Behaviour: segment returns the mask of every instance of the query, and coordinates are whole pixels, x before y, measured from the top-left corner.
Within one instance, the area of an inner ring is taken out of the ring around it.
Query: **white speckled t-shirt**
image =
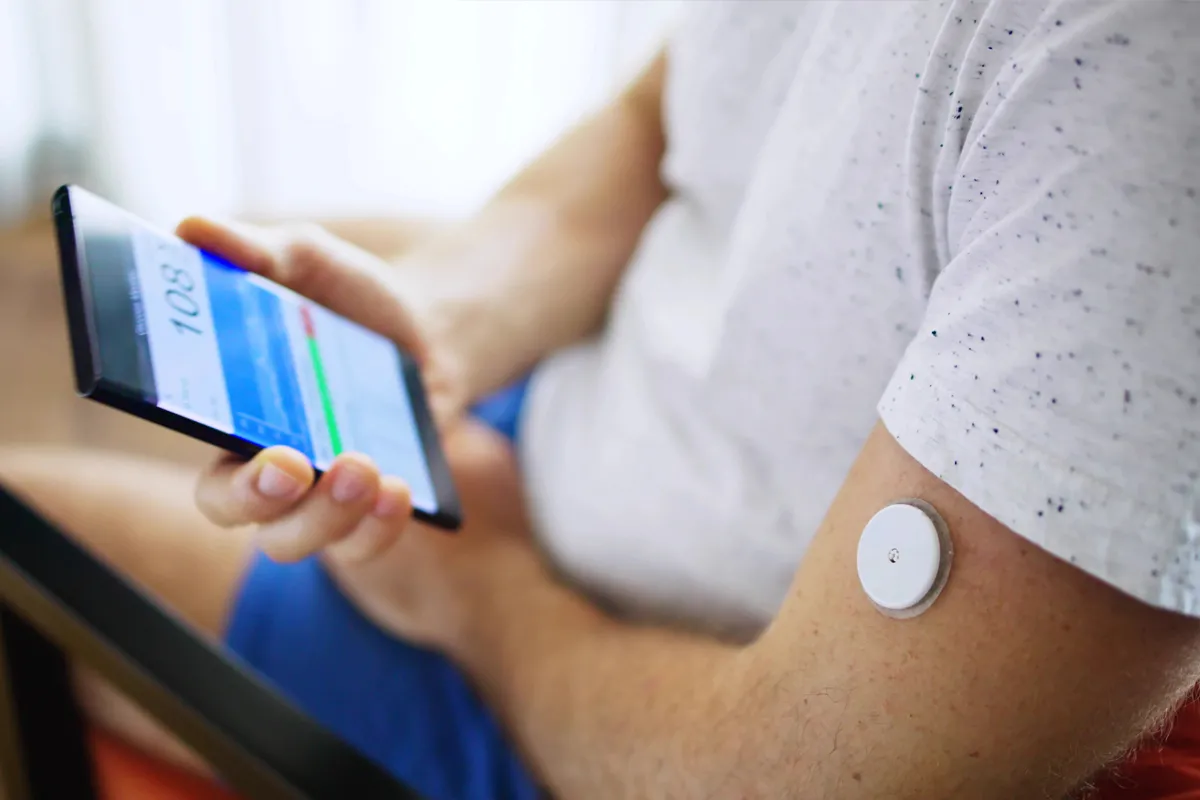
[[[806,2],[734,2],[689,4],[671,43],[665,106],[668,145],[664,173],[674,193],[648,226],[601,337],[551,358],[536,374],[523,418],[522,453],[541,541],[563,572],[613,607],[630,615],[748,636],[770,619],[847,469],[877,419],[927,468],[1023,537],[1145,602],[1200,615],[1200,544],[1183,523],[1190,493],[1200,477],[1200,10],[1198,2]]]

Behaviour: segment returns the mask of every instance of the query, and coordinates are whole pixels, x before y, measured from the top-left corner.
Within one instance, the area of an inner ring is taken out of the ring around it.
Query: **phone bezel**
[[[71,198],[73,192],[86,192],[78,187],[67,185],[59,188],[53,196],[52,209],[60,258],[61,273],[76,387],[79,395],[223,449],[248,459],[263,449],[261,445],[161,408],[120,384],[105,379],[98,355],[99,347],[93,312],[89,266]],[[437,502],[437,508],[433,513],[414,508],[416,518],[451,532],[462,525],[461,505],[428,403],[425,389],[417,364],[401,352],[399,361],[402,381],[411,401],[414,418]]]

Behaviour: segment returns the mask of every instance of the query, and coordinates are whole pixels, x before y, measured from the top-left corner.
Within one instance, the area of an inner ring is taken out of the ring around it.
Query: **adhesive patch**
[[[953,556],[953,548],[948,529],[941,517],[931,505],[919,499],[903,499],[888,505],[875,514],[864,528],[858,545],[857,558],[858,575],[865,593],[879,611],[894,618],[911,618],[923,613],[936,599],[947,581]]]

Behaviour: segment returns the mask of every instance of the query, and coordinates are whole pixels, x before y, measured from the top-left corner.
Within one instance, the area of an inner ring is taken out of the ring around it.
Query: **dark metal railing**
[[[418,798],[417,794],[295,707],[218,646],[213,645],[4,490],[0,489],[0,774],[7,800],[94,798],[96,793],[84,722],[71,689],[68,661],[86,665],[132,699],[203,757],[230,787],[246,798]]]

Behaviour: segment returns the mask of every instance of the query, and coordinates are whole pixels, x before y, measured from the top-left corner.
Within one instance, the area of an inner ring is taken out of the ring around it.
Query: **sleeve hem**
[[[1030,542],[1125,593],[1155,606],[1200,618],[1200,596],[1190,588],[1200,584],[1200,542],[1189,540],[1181,520],[1174,520],[1122,489],[1088,475],[1078,466],[1066,464],[936,382],[915,378],[902,362],[877,406],[880,417],[890,434],[918,462],[985,512]]]

